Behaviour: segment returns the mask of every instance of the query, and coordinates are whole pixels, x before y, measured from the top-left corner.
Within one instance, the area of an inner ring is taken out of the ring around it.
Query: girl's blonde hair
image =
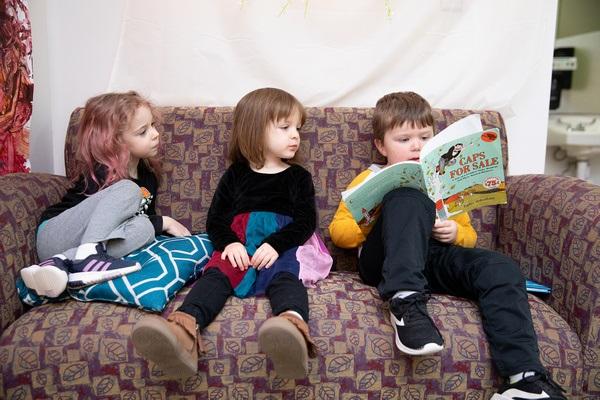
[[[86,103],[77,133],[76,161],[75,172],[72,180],[77,180],[80,176],[84,177],[86,188],[90,183],[90,178],[102,189],[122,179],[130,178],[128,170],[128,163],[130,159],[130,152],[120,137],[127,131],[136,112],[141,107],[147,107],[152,113],[154,120],[158,120],[156,111],[151,103],[134,91],[120,93],[107,93],[90,98]],[[160,175],[160,164],[157,156],[150,159],[142,160],[158,179]],[[106,167],[106,178],[101,183],[97,175],[98,167]]]
[[[298,113],[302,126],[306,119],[306,114],[303,106],[294,96],[281,89],[273,88],[261,88],[246,94],[236,105],[233,115],[233,126],[229,150],[229,161],[234,162],[245,161],[259,168],[264,165],[264,147],[265,135],[270,125]],[[297,162],[298,152],[294,157],[286,162]]]

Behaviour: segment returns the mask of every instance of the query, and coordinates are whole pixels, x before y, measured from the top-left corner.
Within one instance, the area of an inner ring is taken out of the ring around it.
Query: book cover
[[[506,203],[505,179],[503,169],[501,142],[498,129],[483,130],[479,114],[472,114],[452,124],[429,140],[421,151],[419,162],[407,161],[391,165],[371,174],[359,185],[342,193],[342,197],[355,220],[361,225],[370,223],[377,215],[381,201],[387,192],[400,187],[410,187],[420,190],[427,195],[435,202],[437,215],[442,219],[483,206]]]
[[[551,293],[551,288],[531,280],[526,280],[526,288],[527,292],[536,293],[547,294]]]

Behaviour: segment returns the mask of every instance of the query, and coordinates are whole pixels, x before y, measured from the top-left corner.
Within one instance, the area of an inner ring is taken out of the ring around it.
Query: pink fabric
[[[333,261],[325,245],[320,237],[317,233],[313,233],[306,243],[298,248],[296,256],[300,264],[299,277],[306,287],[315,287],[315,283],[320,280],[325,278],[329,275]]]

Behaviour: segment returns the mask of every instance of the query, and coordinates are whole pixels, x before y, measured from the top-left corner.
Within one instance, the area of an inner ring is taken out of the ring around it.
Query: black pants
[[[539,359],[537,338],[534,330],[525,287],[525,280],[517,264],[511,259],[499,253],[483,249],[465,248],[440,242],[430,237],[435,220],[435,204],[426,196],[417,190],[408,188],[400,188],[389,193],[384,197],[380,216],[364,243],[359,261],[359,272],[363,282],[377,287],[382,299],[387,300],[400,290],[421,292],[427,290],[438,293],[445,293],[478,301],[484,329],[489,341],[492,358],[500,374],[505,377],[523,371],[544,371]]]
[[[223,308],[227,300],[234,292],[227,276],[216,268],[210,268],[201,276],[186,297],[182,305],[178,310],[194,316],[199,327],[203,329],[209,325]],[[298,278],[289,272],[279,272],[271,281],[266,290],[266,294],[270,301],[273,314],[277,315],[285,311],[290,310],[298,312],[304,320],[308,321],[309,314],[308,305],[308,297],[306,289]]]

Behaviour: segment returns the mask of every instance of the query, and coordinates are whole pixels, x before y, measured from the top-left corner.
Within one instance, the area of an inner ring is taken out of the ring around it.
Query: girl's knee
[[[118,193],[119,198],[126,202],[129,200],[134,200],[138,202],[142,198],[141,188],[134,182],[128,179],[123,179],[106,188]]]
[[[142,225],[142,233],[143,231],[142,237],[145,237],[145,244],[147,244],[151,242],[155,239],[155,230],[153,225],[149,218],[148,218],[144,216],[137,216],[136,218],[142,219],[143,220]]]
[[[140,244],[139,247],[143,246],[151,242],[155,239],[155,231],[154,227],[152,223],[148,217],[144,215],[133,216],[129,221],[127,229],[129,238],[137,238]]]
[[[117,182],[111,185],[110,187],[115,189],[122,190],[129,192],[130,191],[133,193],[138,193],[140,189],[140,188],[136,183],[131,180],[127,179],[122,179]]]

